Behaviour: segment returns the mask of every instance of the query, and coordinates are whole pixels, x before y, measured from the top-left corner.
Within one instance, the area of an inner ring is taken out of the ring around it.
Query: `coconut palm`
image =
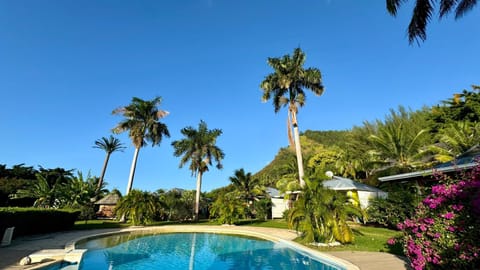
[[[217,169],[223,168],[221,162],[224,157],[224,153],[216,144],[217,137],[222,134],[222,130],[218,129],[209,130],[206,123],[201,120],[198,129],[198,130],[190,126],[182,129],[181,132],[185,137],[184,139],[178,140],[171,143],[174,148],[174,156],[178,157],[182,156],[179,167],[182,168],[186,163],[190,161],[189,169],[191,170],[193,176],[197,176],[196,193],[194,215],[194,220],[198,221],[202,177],[205,172],[209,170],[213,160],[215,160]]]
[[[120,140],[110,135],[109,138],[103,137],[102,138],[95,141],[95,146],[92,147],[97,148],[104,150],[106,152],[106,156],[104,162],[104,163],[101,174],[96,190],[98,192],[101,188],[103,184],[106,170],[110,156],[113,152],[118,151],[123,151],[124,147]]]
[[[436,2],[440,2],[439,11],[439,18],[443,18],[454,10],[456,20],[462,17],[468,12],[477,4],[477,0],[416,0],[415,6],[413,10],[413,14],[408,29],[408,36],[410,44],[415,40],[421,39],[419,40],[425,41],[427,36],[426,33],[426,28],[428,23],[431,19],[433,14]],[[387,11],[393,16],[397,16],[397,11],[400,6],[409,0],[386,0]]]
[[[297,115],[299,107],[304,107],[306,98],[304,89],[308,89],[318,96],[322,94],[324,90],[322,83],[322,79],[320,70],[316,68],[309,68],[305,69],[303,66],[306,59],[306,55],[300,48],[296,48],[293,53],[294,56],[286,55],[280,58],[268,58],[268,63],[274,70],[274,72],[266,76],[260,86],[263,90],[262,100],[265,102],[272,98],[275,114],[283,107],[288,106],[288,113],[287,122],[290,145],[292,145],[290,133],[293,127],[294,137],[294,145],[296,151],[300,185],[304,186],[303,176],[304,176],[302,156],[298,126]]]
[[[169,137],[170,135],[167,126],[158,120],[166,116],[169,112],[157,109],[161,102],[161,97],[156,97],[150,101],[143,100],[137,97],[132,97],[132,103],[126,106],[115,109],[112,113],[117,115],[119,114],[125,117],[112,131],[117,134],[128,130],[130,139],[135,147],[135,150],[130,172],[126,194],[127,196],[132,188],[137,160],[140,148],[146,146],[150,141],[152,147],[161,143],[163,136]]]

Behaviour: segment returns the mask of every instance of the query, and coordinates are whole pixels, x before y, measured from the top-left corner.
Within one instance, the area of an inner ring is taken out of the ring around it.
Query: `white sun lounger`
[[[12,238],[15,227],[10,227],[6,229],[3,235],[2,241],[1,242],[1,246],[6,246],[10,245]]]

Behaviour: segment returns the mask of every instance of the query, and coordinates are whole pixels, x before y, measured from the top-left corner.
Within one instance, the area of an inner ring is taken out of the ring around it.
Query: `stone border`
[[[283,243],[292,248],[317,258],[333,262],[333,264],[338,266],[343,267],[347,270],[360,270],[360,268],[348,261],[307,247],[292,241],[294,239],[286,239],[289,237],[282,237],[274,235],[277,232],[285,229],[265,228],[267,227],[225,226],[199,225],[168,225],[164,226],[159,226],[135,227],[113,232],[94,234],[75,239],[67,243],[65,247],[65,252],[71,252],[76,250],[75,246],[77,242],[100,237],[118,234],[137,232],[148,233],[146,234],[173,233],[191,233],[195,232],[208,233],[216,233],[238,235],[251,236],[275,242]],[[272,234],[267,234],[269,232]]]

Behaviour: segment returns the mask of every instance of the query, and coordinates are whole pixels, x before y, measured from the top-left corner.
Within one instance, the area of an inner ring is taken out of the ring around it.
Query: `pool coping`
[[[277,231],[288,231],[284,229],[267,228],[265,227],[233,226],[196,225],[167,225],[165,226],[156,226],[134,227],[119,231],[102,233],[89,235],[77,238],[67,243],[65,247],[65,251],[68,252],[76,250],[75,245],[80,241],[111,235],[136,232],[140,232],[148,234],[165,233],[191,233],[195,232],[204,233],[215,233],[251,236],[271,241],[285,244],[311,256],[326,260],[331,261],[335,264],[348,270],[360,270],[360,268],[348,261],[329,254],[324,253],[297,243],[292,240],[298,236],[296,232],[288,230],[293,237],[284,237],[273,235]]]

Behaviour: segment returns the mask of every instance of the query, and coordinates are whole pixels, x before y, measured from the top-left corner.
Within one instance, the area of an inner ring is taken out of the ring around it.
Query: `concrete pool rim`
[[[151,234],[172,233],[212,233],[237,235],[254,237],[275,242],[283,243],[297,251],[302,252],[308,255],[341,267],[347,270],[359,270],[359,267],[346,260],[313,249],[292,241],[297,235],[294,231],[283,229],[260,227],[238,226],[212,225],[165,225],[163,226],[136,226],[123,229],[116,231],[88,234],[72,240],[66,243],[64,251],[65,256],[72,253],[80,253],[82,254],[77,262],[79,262],[83,253],[75,247],[79,242],[83,242],[94,239],[113,235],[138,233],[147,235]],[[43,269],[39,266],[37,269]]]

